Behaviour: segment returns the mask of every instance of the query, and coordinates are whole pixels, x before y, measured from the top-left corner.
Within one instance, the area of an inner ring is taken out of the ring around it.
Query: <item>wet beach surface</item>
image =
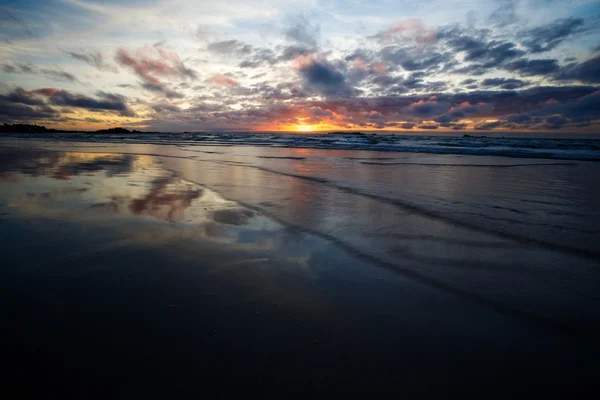
[[[597,163],[452,156],[311,149],[278,149],[242,147],[38,143],[17,147],[12,143],[0,148],[0,237],[3,334],[14,381],[30,381],[69,388],[84,395],[96,385],[138,395],[152,394],[186,395],[228,390],[233,385],[263,393],[293,387],[296,393],[383,391],[405,384],[418,390],[436,390],[446,385],[510,385],[551,382],[587,384],[595,374],[600,299],[596,289],[600,281],[598,244],[599,193],[591,178],[598,170]]]

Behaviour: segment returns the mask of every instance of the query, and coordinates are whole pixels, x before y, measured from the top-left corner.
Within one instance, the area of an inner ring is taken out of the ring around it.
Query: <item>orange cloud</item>
[[[185,66],[176,52],[164,50],[165,49],[150,47],[146,46],[138,49],[134,55],[130,54],[128,50],[122,48],[118,49],[116,58],[117,62],[134,70],[137,75],[149,82],[156,83],[161,82],[153,75],[164,76],[173,76],[183,78],[196,78],[196,73]]]
[[[215,85],[222,86],[235,87],[239,86],[239,83],[234,79],[228,76],[219,74],[214,76],[207,80],[208,83]]]
[[[421,19],[417,18],[411,18],[399,21],[398,21],[380,34],[381,39],[385,42],[390,42],[403,39],[411,39],[421,44],[430,43],[436,39],[436,32],[435,28],[425,26]]]

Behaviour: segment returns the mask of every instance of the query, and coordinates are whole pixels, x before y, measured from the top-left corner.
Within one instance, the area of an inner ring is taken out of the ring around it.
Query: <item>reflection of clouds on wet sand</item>
[[[137,215],[150,215],[160,220],[173,221],[181,221],[185,216],[185,210],[191,205],[192,201],[202,196],[202,190],[198,187],[191,187],[181,180],[178,180],[174,177],[156,179],[152,184],[150,192],[142,198],[133,199],[130,204],[130,208],[133,213]]]
[[[80,152],[60,153],[38,150],[25,150],[9,148],[0,148],[0,173],[4,176],[18,172],[33,176],[45,176],[61,180],[67,180],[74,176],[101,171],[105,172],[107,176],[130,173],[134,168],[134,162],[143,162],[144,157],[121,154],[101,153],[84,153]]]
[[[58,256],[42,255],[27,272],[34,273],[65,263],[75,266],[74,274],[93,274],[95,268],[122,268],[118,263],[114,265],[99,264],[95,267],[87,266],[89,261],[108,253],[141,249],[170,257],[200,271],[213,279],[225,279],[236,287],[236,294],[259,295],[283,306],[288,305],[299,311],[321,316],[328,307],[328,300],[312,286],[319,278],[313,269],[320,259],[314,255],[325,243],[321,240],[292,230],[235,202],[225,199],[215,191],[184,179],[174,172],[164,169],[154,157],[144,156],[123,157],[106,154],[35,152],[19,151],[18,157],[13,158],[14,163],[5,162],[0,169],[9,172],[11,179],[0,181],[0,208],[7,204],[14,219],[22,217],[36,225],[50,225],[54,236],[73,234],[72,225],[82,228],[84,246],[63,247]],[[90,232],[106,232],[97,237]]]
[[[0,162],[0,171],[11,178],[0,180],[0,200],[25,217],[90,224],[96,227],[111,227],[118,223],[122,234],[134,243],[144,246],[171,246],[180,242],[209,242],[235,246],[235,250],[247,253],[248,257],[224,264],[223,268],[257,267],[272,269],[285,263],[292,265],[310,276],[309,260],[311,251],[301,237],[291,238],[292,232],[276,222],[221,196],[214,191],[183,179],[178,175],[165,169],[151,156],[120,155],[96,153],[59,153],[48,151],[35,151],[15,150]]]

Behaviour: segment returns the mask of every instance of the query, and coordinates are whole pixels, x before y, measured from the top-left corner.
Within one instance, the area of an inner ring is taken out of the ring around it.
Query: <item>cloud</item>
[[[271,65],[275,64],[277,61],[274,51],[270,49],[266,48],[254,48],[253,52],[246,60],[242,61],[239,65],[240,68],[256,68],[266,64]]]
[[[485,69],[497,67],[510,60],[522,56],[525,52],[516,48],[515,44],[511,42],[501,42],[494,40],[487,40],[476,38],[469,36],[469,32],[462,32],[459,36],[450,39],[448,43],[451,49],[455,52],[465,52],[464,61],[471,62],[475,62],[479,63],[478,67]]]
[[[481,86],[488,87],[499,87],[503,89],[515,89],[523,87],[529,85],[528,81],[512,78],[488,78],[481,81]]]
[[[147,90],[164,94],[166,96],[171,98],[178,97],[182,97],[182,95],[176,91],[169,88],[168,84],[161,81],[160,77],[173,77],[181,79],[197,79],[197,72],[185,66],[176,52],[169,51],[161,48],[156,48],[147,46],[138,49],[134,55],[124,48],[120,48],[117,52],[116,59],[117,63],[133,70],[136,75],[142,79],[142,87]]]
[[[7,95],[0,96],[0,101],[7,103],[15,104],[43,106],[45,105],[64,106],[94,110],[112,111],[124,116],[134,116],[133,111],[128,108],[125,97],[115,94],[100,91],[97,94],[98,98],[94,98],[60,89],[52,88],[44,88],[30,91],[26,91],[21,88],[16,88]]]
[[[528,114],[514,114],[516,115],[512,115],[508,116],[507,121],[510,122],[520,124],[526,123],[530,121],[531,121],[532,117]]]
[[[560,80],[577,80],[583,82],[596,83],[600,83],[600,55],[580,63],[572,63],[562,68],[557,77]]]
[[[600,88],[594,92],[570,101],[547,104],[539,110],[531,114],[533,115],[561,115],[575,122],[586,122],[598,120],[600,119]]]
[[[170,88],[167,84],[162,82],[160,80],[153,82],[142,82],[141,84],[142,88],[152,92],[163,94],[166,98],[183,98],[184,96],[183,94],[177,91]]]
[[[218,74],[220,75],[215,75],[207,80],[208,83],[218,86],[235,87],[239,86],[239,83],[234,79],[226,75]]]
[[[426,124],[422,125],[419,125],[418,127],[419,129],[432,130],[438,129],[438,125],[432,124]]]
[[[516,23],[519,19],[517,15],[516,8],[518,0],[497,0],[498,7],[491,13],[488,19],[492,24],[502,27]]]
[[[116,68],[106,64],[103,58],[102,53],[98,52],[84,52],[76,53],[78,52],[65,51],[66,54],[77,60],[84,62],[93,67],[99,70],[117,72]]]
[[[420,18],[411,18],[402,20],[401,20],[393,24],[388,28],[378,34],[377,37],[384,43],[388,43],[413,41],[421,45],[433,42],[436,38],[436,29],[432,27],[427,27]]]
[[[127,106],[122,96],[109,94],[104,92],[99,92],[100,99],[95,99],[82,94],[75,93],[64,90],[51,88],[47,89],[40,89],[28,92],[32,94],[46,97],[51,104],[61,106],[66,106],[83,108],[93,110],[115,111],[124,116],[133,116],[135,115]]]
[[[197,73],[193,70],[185,66],[176,52],[167,50],[160,48],[154,48],[146,46],[137,50],[135,55],[130,54],[126,49],[120,48],[117,53],[116,59],[119,64],[131,68],[138,76],[147,81],[152,81],[155,76],[197,79]]]
[[[166,103],[163,102],[161,103],[151,105],[151,107],[155,112],[162,113],[176,113],[181,111],[180,107],[174,104]]]
[[[4,100],[2,95],[0,95],[0,121],[8,122],[13,121],[48,119],[58,118],[61,114],[56,110],[48,106],[40,107],[33,107],[29,105],[21,103],[15,103],[10,101]]]
[[[546,123],[548,128],[553,129],[558,129],[562,127],[570,121],[562,115],[552,115],[554,116],[547,117],[545,120]]]
[[[405,70],[409,71],[430,70],[438,69],[445,63],[449,62],[453,56],[449,53],[427,52],[416,52],[412,49],[394,46],[387,46],[380,51],[379,55],[382,60],[392,65],[400,66]]]
[[[37,35],[33,33],[28,24],[24,22],[24,20],[18,17],[9,10],[9,9],[2,7],[0,14],[3,17],[0,17],[0,21],[2,21],[3,27],[7,28],[8,31],[14,32],[15,28],[19,29],[25,32],[29,37],[37,39]],[[9,42],[11,40],[5,39]]]
[[[44,76],[53,80],[73,82],[78,82],[78,79],[72,74],[58,68],[40,68],[32,64],[28,64],[15,62],[16,63],[6,63],[0,64],[2,71],[6,73],[17,74],[31,74]]]
[[[415,116],[420,116],[424,117],[433,115],[445,112],[450,106],[446,103],[440,103],[433,97],[427,100],[420,100],[411,104],[403,109],[407,114]]]
[[[566,39],[575,35],[583,31],[584,18],[567,18],[559,19],[550,24],[532,29],[524,32],[520,34],[525,40],[521,43],[532,53],[539,53],[549,51],[556,47]]]
[[[290,18],[287,25],[284,30],[284,35],[287,39],[300,44],[308,46],[312,48],[316,48],[320,34],[320,26],[317,22],[312,21],[305,15],[297,15]]]
[[[304,55],[308,55],[314,52],[314,49],[309,48],[302,46],[294,45],[284,47],[281,53],[277,58],[277,61],[287,61],[292,60],[299,56]]]
[[[0,95],[0,100],[12,103],[20,103],[28,105],[44,105],[46,104],[42,99],[32,96],[26,91],[22,88],[19,87],[5,95]]]
[[[483,123],[476,126],[476,129],[492,129],[498,127],[512,128],[545,129],[556,129],[586,126],[600,121],[600,92],[599,88],[587,88],[595,91],[575,98],[554,96],[545,97],[543,102],[538,103],[536,107],[532,107],[529,112],[500,116],[499,120],[492,123]],[[572,90],[567,89],[567,93]]]
[[[465,118],[476,116],[491,116],[494,109],[493,103],[478,102],[480,103],[472,103],[468,101],[465,101],[451,106],[448,112],[435,118],[435,120],[445,126],[452,126],[455,122]]]
[[[574,126],[592,123],[600,119],[600,94],[594,94],[600,89],[592,86],[566,86],[562,87],[534,87],[517,91],[509,90],[494,90],[452,93],[438,93],[434,95],[400,95],[366,98],[333,96],[320,100],[309,101],[296,97],[293,102],[280,102],[270,99],[261,106],[249,106],[234,111],[224,103],[198,103],[192,107],[180,111],[164,112],[146,123],[152,127],[173,130],[175,126],[182,130],[194,130],[201,126],[203,130],[241,130],[282,127],[304,123],[326,123],[351,129],[376,129],[384,127],[410,129],[416,126],[436,125],[438,129],[444,128],[460,130],[475,126],[481,129],[505,128],[550,129],[546,118],[561,114],[569,121],[563,125],[563,130]],[[283,95],[283,90],[292,90],[294,84],[286,84],[279,87],[281,98],[291,98]],[[261,96],[279,88],[267,87],[258,90]],[[488,123],[480,120],[498,120],[492,125]],[[553,117],[550,121],[559,121]]]
[[[344,75],[332,64],[325,60],[324,57],[309,55],[299,55],[294,61],[294,68],[301,74],[305,89],[327,96],[338,96],[347,97],[352,96],[354,89],[349,86]]]
[[[207,45],[207,50],[214,53],[226,55],[235,54],[248,54],[252,51],[253,47],[241,41],[234,39],[225,41],[214,42]]]
[[[556,60],[554,59],[535,59],[531,60],[521,59],[505,65],[505,69],[514,72],[516,72],[524,76],[547,75],[552,75],[558,72],[560,68]]]
[[[488,122],[477,124],[475,127],[476,130],[491,130],[498,127],[502,126],[504,123],[501,121],[495,121],[491,122]]]

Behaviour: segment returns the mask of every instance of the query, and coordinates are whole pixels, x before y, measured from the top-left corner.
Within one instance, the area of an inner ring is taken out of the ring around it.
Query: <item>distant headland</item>
[[[78,131],[54,129],[47,128],[44,126],[32,124],[6,124],[0,125],[0,133],[92,133],[123,134],[142,133],[141,131],[135,130],[130,130],[120,127],[91,131],[81,132],[83,131]]]

